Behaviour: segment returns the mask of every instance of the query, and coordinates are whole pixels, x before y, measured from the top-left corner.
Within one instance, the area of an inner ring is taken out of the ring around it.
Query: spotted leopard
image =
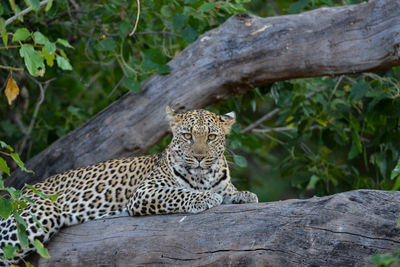
[[[33,186],[44,194],[59,194],[58,199],[53,203],[48,199],[40,198],[30,190],[24,190],[23,194],[36,202],[22,212],[21,216],[26,222],[28,226],[26,230],[29,240],[37,239],[44,243],[62,227],[76,224],[114,214],[126,209],[131,216],[160,214],[183,213],[197,213],[224,203],[245,203],[258,202],[257,196],[253,193],[246,191],[238,191],[231,182],[228,165],[224,155],[225,145],[225,138],[235,120],[235,114],[232,112],[221,116],[205,110],[196,110],[178,114],[167,106],[166,113],[173,136],[172,141],[162,153],[156,155],[126,158],[107,161],[52,176]],[[12,215],[8,219],[0,221],[0,248],[7,245],[19,246],[16,226]],[[33,250],[33,246],[19,251],[19,257],[10,261],[0,260],[3,265],[16,262]],[[31,214],[35,215],[46,231],[38,226]],[[4,251],[0,249],[0,257]]]

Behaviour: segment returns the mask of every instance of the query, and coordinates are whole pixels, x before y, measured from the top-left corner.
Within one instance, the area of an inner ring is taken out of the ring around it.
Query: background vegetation
[[[236,12],[247,12],[262,16],[271,16],[301,12],[325,6],[356,4],[362,0],[242,0],[220,1],[177,0],[141,1],[140,6],[135,0],[87,1],[71,0],[49,1],[30,0],[24,1],[0,0],[0,32],[1,36],[0,59],[0,82],[2,89],[0,100],[0,140],[4,141],[0,155],[0,182],[13,169],[23,165],[17,155],[26,161],[56,140],[80,125],[128,91],[140,92],[140,82],[154,73],[164,74],[169,72],[167,62],[204,32],[216,27]],[[232,110],[237,113],[238,121],[231,134],[228,149],[235,184],[240,188],[256,192],[261,201],[329,194],[347,190],[362,188],[396,190],[400,188],[399,170],[392,172],[399,158],[400,146],[400,69],[396,67],[379,72],[348,76],[301,79],[278,82],[261,87],[240,96],[213,105],[207,108],[221,114]],[[170,141],[168,136],[148,153],[160,150]],[[16,210],[24,206],[15,199],[6,203]],[[34,9],[29,14],[15,16],[28,7]],[[270,118],[260,123],[255,122],[266,114],[271,114]],[[1,199],[0,204],[5,206],[5,200]]]
[[[362,1],[304,0],[250,1],[245,0],[229,1],[142,1],[140,8],[140,15],[134,36],[129,36],[135,26],[139,9],[137,1],[34,1],[2,1],[0,10],[3,45],[0,49],[0,83],[6,89],[9,78],[13,78],[20,90],[17,99],[10,104],[5,96],[0,97],[0,139],[15,148],[23,160],[27,160],[45,148],[54,141],[80,125],[129,90],[136,92],[141,90],[139,83],[154,73],[168,73],[169,68],[166,63],[202,33],[218,25],[236,12],[248,12],[263,16],[270,16],[301,12],[319,7],[352,4]],[[263,201],[317,194],[322,195],[358,188],[397,189],[400,185],[390,174],[399,156],[400,141],[399,128],[399,84],[400,72],[397,67],[380,72],[349,76],[312,78],[278,82],[253,90],[244,95],[213,105],[208,109],[221,113],[234,110],[239,117],[230,138],[229,151],[233,165],[233,174],[239,187],[254,190]],[[274,116],[249,130],[245,128],[275,109],[279,109]],[[28,6],[32,6],[33,11],[24,16],[19,16],[5,27],[6,21]],[[149,152],[155,152],[168,143],[167,139]],[[7,159],[12,168],[18,166]],[[40,9],[39,4],[46,2]]]

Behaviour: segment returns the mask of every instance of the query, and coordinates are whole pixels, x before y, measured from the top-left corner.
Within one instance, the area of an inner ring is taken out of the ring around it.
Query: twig
[[[13,67],[9,66],[1,65],[0,66],[1,69],[5,69],[13,71],[22,71],[25,69],[23,68]]]
[[[265,115],[258,120],[241,131],[241,134],[245,134],[251,131],[256,127],[263,123],[265,121],[271,118],[281,111],[281,108],[275,108],[275,109]],[[312,92],[306,95],[305,99],[308,99],[312,97],[318,93],[325,91],[329,89],[329,87],[325,87],[325,88]]]
[[[27,130],[26,129],[25,135],[22,141],[20,152],[21,154],[24,150],[26,145],[26,143],[31,133],[37,117],[39,109],[44,100],[45,92],[51,81],[53,81],[55,78],[48,80],[43,84],[35,79],[27,75],[32,80],[38,85],[40,90],[40,94],[37,103],[36,103],[33,115]]]
[[[250,125],[241,131],[241,134],[243,134],[247,133],[251,131],[256,127],[265,121],[271,118],[281,111],[281,108],[275,108],[275,109],[265,115],[259,119],[254,123]]]
[[[20,16],[22,15],[22,16],[27,14],[28,13],[32,11],[32,7],[30,6],[12,17],[11,17],[5,21],[5,26],[9,25],[10,24],[14,21]],[[43,0],[45,1],[41,1],[39,4],[40,7],[47,4],[48,2],[48,0]]]
[[[338,80],[337,83],[336,83],[334,88],[329,98],[328,103],[330,103],[332,98],[334,95],[336,91],[344,76],[345,75],[341,75]]]
[[[140,14],[140,0],[137,0],[138,10],[138,12],[136,20],[134,27],[132,31],[129,35],[129,36],[133,36],[134,35],[138,25]]]
[[[273,132],[277,132],[290,131],[296,129],[293,127],[280,127],[270,128],[268,127],[264,129],[254,129],[251,131],[261,133]]]
[[[111,96],[119,87],[126,77],[127,76],[123,75],[119,82],[115,85],[111,92],[108,94],[107,98]]]

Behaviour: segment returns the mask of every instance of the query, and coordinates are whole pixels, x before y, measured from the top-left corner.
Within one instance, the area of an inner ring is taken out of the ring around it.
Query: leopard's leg
[[[229,181],[227,181],[224,187],[223,187],[219,190],[217,190],[217,193],[221,194],[223,197],[223,204],[235,204],[254,203],[258,203],[258,199],[257,195],[251,192],[247,191],[238,191],[234,185]]]
[[[149,184],[145,182],[144,184],[139,186],[133,193],[127,205],[128,212],[131,216],[140,215],[165,214],[178,213],[197,213],[221,204],[223,200],[222,196],[216,193],[195,191],[171,186],[167,187],[160,186],[153,184]]]
[[[23,211],[20,215],[23,218],[27,225],[26,232],[29,241],[32,242],[36,239],[43,243],[45,242],[61,228],[60,212],[56,203],[51,203],[50,199],[36,199],[34,204],[29,204],[28,208]],[[25,257],[30,253],[35,250],[33,245],[30,243],[28,248],[22,248],[18,239],[18,232],[14,217],[12,214],[9,218],[0,222],[1,229],[0,232],[0,256],[3,256],[2,248],[8,245],[19,247],[18,253],[18,257],[8,260],[0,260],[0,263],[6,265],[18,263],[20,259]],[[40,228],[33,218],[32,213],[41,224]]]

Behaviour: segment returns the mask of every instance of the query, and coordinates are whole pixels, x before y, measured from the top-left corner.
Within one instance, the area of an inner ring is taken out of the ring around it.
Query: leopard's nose
[[[203,155],[194,155],[193,157],[199,162],[200,162],[206,157]]]

